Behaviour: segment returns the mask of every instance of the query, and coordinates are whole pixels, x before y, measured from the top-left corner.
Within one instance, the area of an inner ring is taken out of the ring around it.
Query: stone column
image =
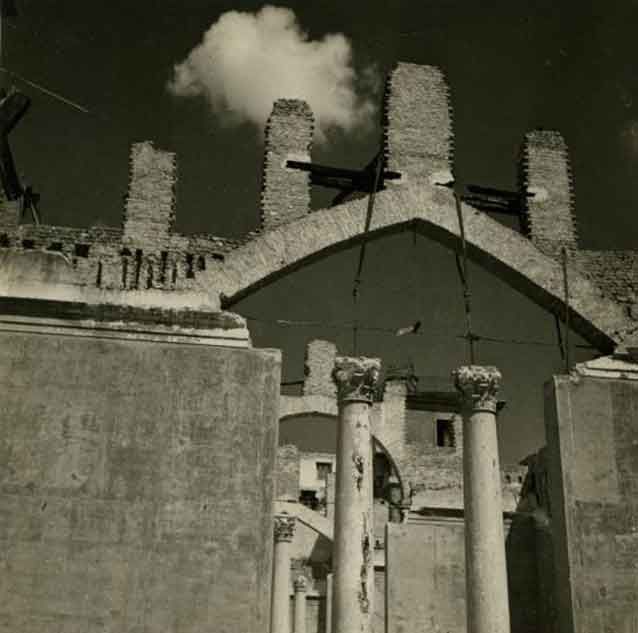
[[[271,607],[271,633],[290,633],[290,594],[291,544],[294,532],[295,522],[295,517],[282,514],[274,517],[274,538],[275,542],[274,549],[272,594]]]
[[[331,633],[332,629],[332,611],[333,589],[333,574],[331,573],[326,576],[325,619],[325,633]]]
[[[376,359],[337,357],[333,374],[338,390],[339,413],[337,443],[337,458],[333,559],[332,633],[370,633],[373,613],[374,578],[372,505],[373,501],[372,448],[370,411],[380,370],[380,361]]]
[[[306,629],[306,602],[307,582],[305,576],[298,576],[294,582],[294,633],[305,633]]]
[[[332,524],[334,521],[335,495],[335,473],[329,473],[326,480],[326,517]]]
[[[461,393],[463,417],[463,461],[464,483],[467,628],[467,633],[510,633],[510,622],[503,522],[500,472],[496,424],[497,396],[502,374],[494,367],[464,366],[453,372],[456,387]]]

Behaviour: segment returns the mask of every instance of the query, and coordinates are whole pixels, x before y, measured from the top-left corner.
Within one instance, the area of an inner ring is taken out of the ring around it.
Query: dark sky
[[[525,131],[538,127],[561,130],[571,149],[581,247],[607,249],[636,247],[638,180],[633,175],[638,155],[637,2],[530,2],[454,0],[343,2],[339,0],[278,2],[294,10],[302,26],[314,40],[329,32],[343,32],[352,42],[357,68],[375,64],[382,76],[398,60],[442,66],[451,84],[455,135],[455,174],[459,181],[511,189],[516,187],[517,158]],[[21,17],[7,29],[6,63],[12,70],[86,106],[92,113],[84,114],[26,87],[34,106],[12,137],[20,173],[41,192],[44,221],[62,225],[119,224],[126,190],[130,142],[148,139],[179,154],[178,229],[185,232],[204,231],[235,237],[257,225],[262,154],[261,135],[249,124],[233,128],[213,117],[203,99],[176,99],[164,89],[174,63],[183,60],[213,22],[229,9],[256,11],[262,3],[203,0],[146,0],[101,2],[82,0],[16,0]],[[463,341],[455,337],[463,331],[461,292],[451,253],[422,237],[404,233],[375,242],[369,248],[357,316],[370,327],[395,328],[421,319],[421,336],[396,338],[381,330],[361,333],[359,352],[382,356],[385,363],[414,363],[418,374],[444,376],[467,358]],[[561,366],[556,346],[481,343],[478,361],[497,364],[504,374],[504,395],[509,402],[499,424],[504,461],[516,460],[543,444],[542,383]],[[265,320],[286,319],[339,323],[354,318],[351,293],[358,251],[351,250],[326,258],[264,289],[235,306],[238,312]],[[476,329],[481,335],[555,343],[554,319],[484,271],[471,268]],[[286,381],[302,377],[303,348],[310,338],[331,337],[346,354],[352,351],[352,335],[349,329],[312,326],[283,328],[265,321],[251,324],[255,345],[283,348]],[[336,134],[313,154],[316,162],[355,167],[367,163],[378,145],[379,127],[364,134]],[[316,191],[315,204],[320,205],[326,196]]]

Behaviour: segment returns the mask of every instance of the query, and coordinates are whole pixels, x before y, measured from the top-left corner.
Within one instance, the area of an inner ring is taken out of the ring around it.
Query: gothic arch
[[[220,292],[223,307],[230,307],[250,293],[311,262],[366,239],[371,239],[412,226],[425,235],[453,249],[460,248],[460,233],[453,194],[449,189],[423,182],[394,186],[378,193],[369,232],[364,233],[367,199],[353,200],[339,206],[314,212],[261,233],[227,255],[225,262],[209,274],[208,284]],[[462,209],[468,253],[470,258],[548,311],[564,313],[562,263],[540,251],[529,239],[497,222],[483,213],[464,203]],[[570,265],[570,317],[573,328],[603,353],[609,353],[632,327],[628,317],[620,305],[603,296],[602,291],[578,269]]]

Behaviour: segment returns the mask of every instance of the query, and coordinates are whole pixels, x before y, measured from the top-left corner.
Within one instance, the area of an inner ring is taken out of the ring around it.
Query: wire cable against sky
[[[89,110],[83,106],[37,83],[32,81],[13,71],[9,71],[6,67],[0,67],[0,72],[4,73],[11,78],[15,78],[22,82],[39,91],[86,114],[90,114]]]
[[[340,321],[334,322],[314,320],[272,319],[243,315],[247,320],[267,324],[276,325],[280,327],[301,327],[331,329],[348,331],[352,329],[354,321]],[[555,348],[556,344],[552,342],[488,336],[473,334],[475,340],[492,343],[549,347]],[[363,331],[390,334],[395,338],[400,328],[366,325],[356,322],[358,330]],[[409,334],[416,336],[445,336],[458,339],[467,339],[465,334],[454,335],[442,330],[436,331],[430,330],[424,331],[420,329]],[[581,344],[574,346],[580,349],[597,349],[590,345]]]
[[[366,253],[367,237],[371,223],[376,193],[378,188],[383,167],[383,148],[381,148],[378,153],[376,158],[375,173],[373,185],[369,195],[365,223],[357,270],[353,286],[353,305],[356,317],[358,316],[357,303],[362,272]],[[353,326],[353,353],[356,357],[358,346],[358,319],[356,319]]]
[[[475,355],[474,342],[478,340],[472,331],[471,312],[471,293],[469,283],[467,260],[467,251],[461,203],[460,195],[455,187],[453,192],[458,219],[462,250],[462,264],[457,252],[455,255],[456,262],[463,290],[463,294],[466,325],[466,330],[465,337],[468,342],[470,364],[475,365]]]
[[[84,113],[89,114],[89,110],[83,106],[57,93],[42,85],[32,81],[24,77],[9,69],[9,65],[7,61],[6,26],[8,23],[6,18],[15,18],[18,14],[13,0],[0,0],[0,70],[8,80],[8,84],[14,78],[39,91],[75,109]],[[7,87],[6,83],[3,79],[0,83],[6,92]]]

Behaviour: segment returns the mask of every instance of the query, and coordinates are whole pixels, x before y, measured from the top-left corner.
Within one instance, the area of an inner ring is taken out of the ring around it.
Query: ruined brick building
[[[337,207],[310,212],[309,173],[288,167],[287,160],[310,161],[314,119],[306,103],[289,100],[276,101],[267,127],[260,229],[238,241],[207,235],[181,235],[174,231],[176,158],[146,142],[132,146],[130,183],[122,227],[81,229],[20,223],[19,203],[4,201],[0,208],[0,527],[0,630],[9,632],[140,631],[259,633],[268,631],[273,550],[273,512],[286,510],[297,518],[292,565],[308,578],[307,631],[325,631],[331,540],[329,476],[325,511],[311,510],[299,502],[298,449],[278,445],[279,421],[310,413],[335,419],[336,401],[330,376],[336,350],[324,341],[311,344],[303,395],[280,397],[281,352],[253,348],[244,319],[230,310],[241,297],[319,256],[375,235],[412,228],[452,248],[459,248],[460,232],[453,191],[451,111],[445,79],[437,68],[400,63],[389,78],[384,111],[385,168],[394,175],[377,194],[374,215],[366,233],[366,199],[350,199]],[[557,132],[533,131],[524,137],[520,198],[525,200],[526,235],[505,227],[466,202],[461,208],[469,257],[549,311],[568,315],[573,326],[602,356],[546,383],[546,446],[524,466],[503,469],[504,513],[512,632],[635,632],[638,619],[638,426],[636,253],[585,251],[578,246],[567,147]],[[388,381],[372,409],[379,482],[375,505],[376,631],[464,631],[465,600],[459,428],[452,390],[425,385],[412,392],[400,376]],[[569,301],[565,306],[561,252],[568,253]]]

